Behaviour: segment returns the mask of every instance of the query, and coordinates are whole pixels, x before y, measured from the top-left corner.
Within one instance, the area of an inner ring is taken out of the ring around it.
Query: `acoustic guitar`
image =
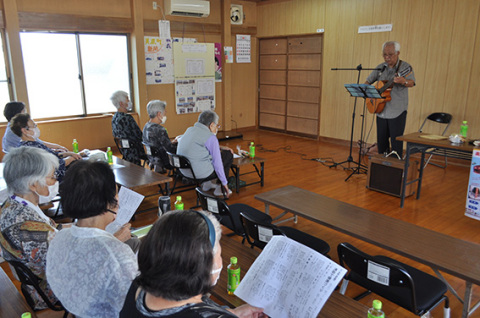
[[[375,87],[379,93],[383,98],[366,98],[367,109],[371,113],[381,113],[384,109],[387,102],[391,101],[391,90],[394,82],[394,78],[398,76],[398,77],[402,77],[406,76],[410,74],[412,70],[411,65],[405,69],[397,73],[393,78],[388,81],[377,81]]]

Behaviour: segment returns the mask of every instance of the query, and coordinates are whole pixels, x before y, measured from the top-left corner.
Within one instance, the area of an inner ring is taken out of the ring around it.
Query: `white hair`
[[[117,109],[120,107],[120,103],[123,102],[127,102],[128,95],[129,94],[124,91],[119,90],[119,91],[114,92],[110,98],[110,99],[112,103]]]
[[[211,123],[213,123],[218,124],[219,118],[219,117],[214,111],[210,110],[205,110],[199,115],[198,122],[208,127],[209,127]]]
[[[384,43],[382,47],[382,51],[388,46],[392,46],[393,44],[396,53],[398,53],[400,50],[400,44],[398,42],[394,41],[388,41]]]
[[[220,241],[222,232],[221,226],[217,218],[211,213],[207,211],[200,210],[198,212],[203,214],[207,216],[208,218],[212,223],[214,227],[215,231],[215,244],[213,248],[213,255],[215,255],[220,245]]]
[[[21,147],[12,149],[3,159],[4,165],[3,175],[7,185],[8,193],[13,194],[22,195],[30,192],[30,186],[36,183],[45,186],[46,182],[45,179],[53,172],[51,171],[59,168],[59,159],[45,150],[35,147],[23,146]]]
[[[147,112],[150,118],[154,118],[156,117],[158,112],[159,112],[163,115],[165,115],[165,111],[166,103],[165,101],[155,100],[151,100],[147,105]]]

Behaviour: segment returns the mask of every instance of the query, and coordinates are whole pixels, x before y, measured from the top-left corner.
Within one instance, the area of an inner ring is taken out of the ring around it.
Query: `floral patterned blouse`
[[[12,196],[7,198],[2,207],[0,213],[0,243],[2,251],[2,256],[7,262],[10,260],[16,260],[21,262],[29,268],[35,275],[41,279],[40,285],[51,301],[55,303],[57,300],[45,278],[46,258],[48,248],[50,243],[57,233],[57,226],[54,221],[44,215],[42,211],[36,206],[30,202],[19,197]],[[28,291],[35,303],[35,309],[46,308],[46,305],[37,293],[33,287],[27,285]]]

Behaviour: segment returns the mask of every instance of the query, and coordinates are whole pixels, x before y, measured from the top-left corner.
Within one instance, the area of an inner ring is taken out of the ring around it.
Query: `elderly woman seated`
[[[138,254],[139,275],[129,289],[120,317],[219,317],[264,317],[263,310],[249,305],[243,305],[235,309],[225,309],[209,299],[206,295],[219,278],[222,267],[221,249],[220,242],[221,230],[220,225],[216,218],[203,212],[190,210],[186,211],[174,211],[166,213],[159,218],[143,241]]]
[[[160,152],[160,157],[149,157],[150,163],[154,165],[157,172],[165,172],[165,167],[169,167],[169,161],[167,152],[176,153],[178,136],[171,142],[166,128],[161,125],[165,124],[167,118],[166,113],[166,102],[158,100],[152,100],[147,105],[147,112],[149,116],[149,120],[145,125],[143,129],[143,142],[153,147],[157,148]]]
[[[2,141],[2,148],[4,153],[8,153],[11,148],[16,148],[20,146],[21,141],[21,137],[18,136],[11,131],[11,119],[16,115],[20,113],[25,113],[26,110],[24,102],[13,101],[6,104],[4,110],[4,115],[8,122]],[[44,145],[53,150],[60,151],[68,151],[68,149],[63,146],[57,144],[41,141]]]
[[[52,150],[46,146],[43,142],[39,141],[40,131],[35,122],[31,119],[29,114],[25,113],[21,113],[14,116],[11,121],[11,129],[17,136],[21,137],[22,140],[20,144],[22,146],[26,146],[40,148],[45,150],[53,154],[57,157],[59,162],[58,175],[58,180],[62,181],[64,174],[65,176],[66,166],[67,166],[74,161],[82,157],[78,154],[66,151],[60,152]]]
[[[15,260],[20,261],[25,265],[37,276],[41,279],[40,286],[54,304],[56,299],[45,278],[46,256],[49,245],[62,225],[58,225],[44,214],[38,206],[40,196],[50,198],[58,193],[58,183],[56,177],[56,170],[59,165],[57,158],[48,152],[41,149],[29,147],[12,148],[3,160],[4,164],[3,175],[8,188],[9,196],[4,203],[0,212],[0,241],[2,252],[2,256],[6,261]],[[35,305],[35,309],[46,308],[46,305],[34,289],[27,286],[30,295]]]
[[[106,226],[113,221],[119,208],[117,190],[114,175],[108,164],[102,162],[78,161],[69,168],[60,187],[61,202],[65,215],[77,219],[77,223],[71,227],[60,231],[52,241],[47,254],[47,274],[48,282],[55,294],[69,312],[80,317],[118,317],[131,282],[137,273],[137,261],[135,255],[130,247],[122,242],[130,238],[129,227],[125,227],[125,235],[117,238],[105,230]]]

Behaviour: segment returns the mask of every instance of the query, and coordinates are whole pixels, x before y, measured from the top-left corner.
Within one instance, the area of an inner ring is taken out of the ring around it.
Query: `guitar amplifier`
[[[392,157],[385,157],[382,155],[373,155],[369,157],[369,165],[367,177],[367,183],[366,187],[371,190],[373,190],[399,197],[401,196],[403,175],[405,162]],[[408,171],[407,181],[411,181],[417,178],[418,174],[418,161],[410,160],[410,165]],[[416,184],[417,183],[407,185],[406,190],[406,197],[413,194]]]

